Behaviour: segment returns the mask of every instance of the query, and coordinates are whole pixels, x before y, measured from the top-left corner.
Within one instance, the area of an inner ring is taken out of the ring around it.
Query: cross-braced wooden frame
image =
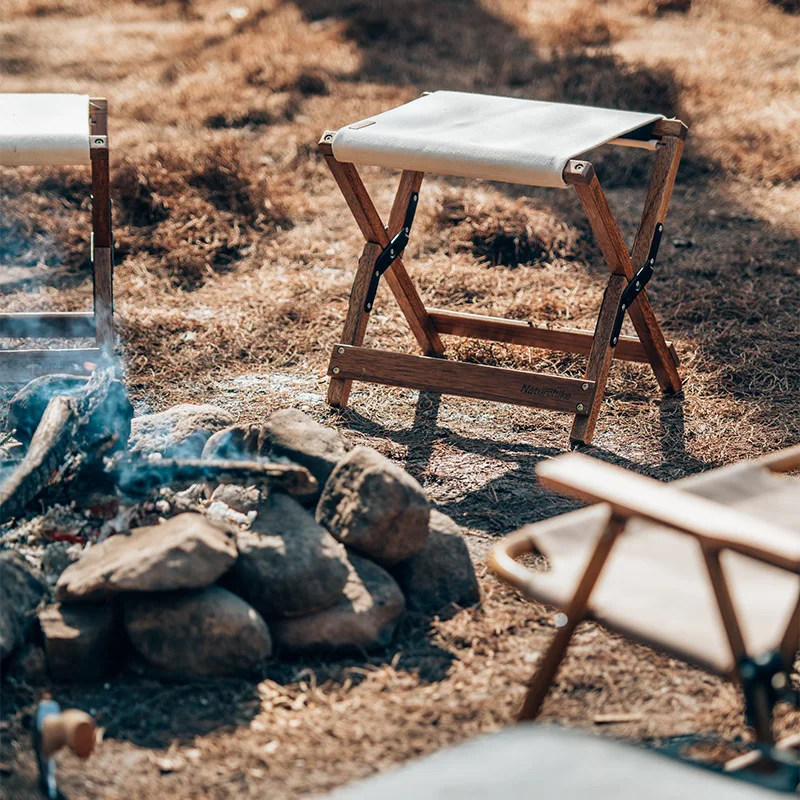
[[[777,626],[778,634],[767,652],[752,652],[746,641],[746,609],[737,603],[722,561],[723,554],[734,553],[792,575],[800,575],[800,549],[794,531],[704,496],[678,490],[579,454],[570,454],[539,463],[536,472],[544,487],[590,502],[603,502],[608,505],[604,523],[570,595],[559,605],[563,612],[557,630],[531,678],[518,720],[531,721],[538,717],[580,623],[598,617],[591,601],[607,563],[611,563],[622,535],[637,536],[628,526],[633,521],[645,521],[675,536],[689,536],[698,543],[712,595],[730,653],[730,666],[722,671],[698,655],[690,633],[679,647],[665,645],[656,620],[647,636],[630,634],[630,622],[606,604],[600,620],[606,627],[711,671],[744,688],[746,719],[755,731],[757,749],[726,762],[727,772],[757,766],[762,760],[792,767],[788,777],[796,786],[800,760],[789,755],[790,749],[800,747],[800,732],[776,742],[773,730],[773,712],[778,700],[791,698],[800,708],[800,693],[789,691],[789,677],[800,649],[800,593],[792,603],[784,626]],[[542,551],[535,524],[507,536],[494,549],[489,560],[492,570],[529,600],[542,601],[537,589],[537,574],[516,561],[523,556]],[[740,481],[759,486],[759,473],[790,473],[800,468],[800,444],[749,463],[746,472],[733,473],[732,488]],[[632,592],[621,604],[636,607],[642,600]],[[775,503],[774,485],[772,493],[764,489],[764,504]],[[580,529],[590,535],[593,525],[581,522]],[[706,473],[706,493],[715,474]],[[787,482],[783,489],[787,494],[796,490]],[[565,527],[556,533],[569,540]],[[725,468],[716,471],[725,479]]]
[[[395,259],[384,276],[424,355],[418,356],[381,351],[362,347],[369,316],[365,303],[376,262],[390,240],[402,229],[410,199],[419,192],[424,175],[415,171],[403,171],[386,228],[354,165],[336,160],[331,146],[335,132],[326,131],[318,145],[366,241],[355,276],[341,340],[334,347],[329,366],[328,403],[336,407],[346,406],[353,380],[556,410],[574,414],[570,441],[588,444],[592,439],[613,358],[650,363],[663,391],[678,392],[681,387],[678,357],[672,344],[664,339],[645,289],[627,310],[638,336],[621,336],[615,348],[612,344],[612,332],[623,292],[647,258],[656,229],[665,220],[688,128],[676,119],[655,122],[652,135],[658,142],[653,172],[634,246],[629,253],[591,162],[570,160],[563,173],[564,181],[575,188],[610,273],[594,331],[539,327],[520,321],[428,308],[423,304],[400,256]],[[453,335],[589,355],[584,378],[580,379],[446,360],[441,335]]]
[[[107,117],[108,107],[106,98],[92,97],[89,102],[91,192],[92,196],[91,253],[93,268],[93,312],[25,312],[0,314],[0,338],[18,339],[35,338],[60,338],[65,339],[90,337],[96,340],[96,347],[75,349],[30,349],[0,350],[0,382],[13,382],[27,380],[39,374],[56,371],[78,373],[89,372],[114,349],[113,301],[113,254]]]

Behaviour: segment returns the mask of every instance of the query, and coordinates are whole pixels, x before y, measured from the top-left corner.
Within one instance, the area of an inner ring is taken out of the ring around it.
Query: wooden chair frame
[[[765,654],[748,653],[738,615],[719,558],[724,550],[736,552],[794,574],[800,574],[800,539],[795,546],[786,547],[786,530],[721,504],[606,465],[582,455],[574,454],[543,462],[536,470],[543,486],[591,502],[604,502],[611,508],[608,521],[564,610],[562,622],[531,680],[518,719],[528,721],[537,718],[579,623],[588,619],[591,595],[620,535],[632,519],[644,519],[672,529],[676,535],[691,535],[701,545],[707,571],[735,666],[732,673],[723,677],[745,686],[744,665]],[[779,755],[792,747],[800,746],[800,733],[776,743],[772,731],[773,704],[760,689],[745,705],[756,735],[758,749],[726,764],[728,771],[754,765],[766,754]],[[528,588],[531,572],[515,560],[537,550],[533,534],[524,529],[505,538],[493,551],[489,562],[496,573],[530,600],[536,600]],[[800,649],[800,593],[777,650],[788,674]],[[789,472],[800,468],[800,445],[765,457],[755,463],[772,472]],[[789,539],[797,536],[789,531]]]
[[[91,348],[71,349],[21,349],[0,351],[0,382],[23,381],[47,372],[60,371],[80,374],[89,372],[114,350],[113,298],[113,245],[110,188],[108,131],[108,104],[105,98],[93,97],[89,100],[91,191],[92,195],[91,254],[93,269],[93,312],[29,312],[0,314],[0,338],[95,338],[96,346]]]
[[[415,171],[403,171],[386,228],[353,163],[337,161],[332,151],[333,131],[326,131],[318,145],[366,241],[357,267],[342,337],[334,347],[329,364],[328,404],[338,408],[346,405],[354,380],[562,411],[575,414],[570,436],[572,443],[591,443],[612,359],[649,362],[663,391],[680,392],[679,361],[673,345],[664,338],[645,290],[640,293],[628,310],[638,336],[621,336],[616,347],[611,345],[612,331],[623,291],[647,258],[656,229],[665,220],[688,128],[678,120],[660,120],[654,124],[652,135],[657,140],[656,157],[639,227],[631,252],[627,248],[590,162],[571,159],[563,173],[564,181],[575,188],[610,273],[594,331],[542,328],[528,323],[425,307],[406,269],[400,252],[384,276],[424,355],[418,357],[362,347],[369,315],[364,305],[377,260],[392,238],[402,229],[409,200],[419,192],[424,175]],[[584,378],[580,379],[446,360],[441,335],[454,335],[589,355]]]

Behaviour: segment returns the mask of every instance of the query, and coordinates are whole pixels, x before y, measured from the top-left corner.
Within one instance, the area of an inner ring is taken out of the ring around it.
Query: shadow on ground
[[[535,468],[540,461],[563,454],[567,450],[554,447],[539,447],[523,442],[498,441],[490,438],[465,436],[438,424],[441,395],[420,391],[413,426],[400,430],[386,426],[350,408],[343,412],[343,427],[359,434],[389,440],[408,449],[404,468],[422,483],[428,481],[434,447],[443,442],[458,451],[509,465],[503,474],[487,481],[478,489],[450,502],[440,503],[438,508],[465,527],[494,535],[507,533],[523,525],[573,510],[581,504],[542,488],[536,483]],[[660,407],[660,437],[663,462],[657,467],[648,466],[597,446],[581,446],[581,452],[606,462],[658,480],[670,481],[688,474],[715,468],[720,463],[699,461],[686,451],[683,410],[683,396],[679,395],[663,397]]]

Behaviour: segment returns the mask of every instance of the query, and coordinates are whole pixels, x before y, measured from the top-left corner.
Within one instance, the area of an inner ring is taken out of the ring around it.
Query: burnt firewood
[[[159,488],[165,486],[175,487],[202,482],[235,483],[257,486],[280,491],[293,496],[300,500],[313,496],[318,490],[318,483],[307,469],[295,464],[270,461],[254,461],[187,459],[174,459],[170,458],[148,459],[121,453],[111,459],[105,471],[112,478],[120,494],[131,499],[141,499],[147,497]]]
[[[23,459],[0,485],[0,524],[22,515],[27,505],[47,486],[50,479],[67,457],[74,442],[79,419],[78,410],[74,399],[66,396],[57,396],[50,401],[45,411]]]
[[[22,459],[0,484],[0,523],[22,516],[28,504],[49,486],[60,481],[70,472],[95,465],[105,456],[126,445],[130,432],[130,422],[133,412],[124,385],[115,378],[113,368],[95,372],[84,388],[67,395],[57,395],[50,400]]]

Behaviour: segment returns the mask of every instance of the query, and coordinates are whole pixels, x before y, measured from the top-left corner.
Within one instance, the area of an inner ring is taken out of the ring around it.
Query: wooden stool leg
[[[90,143],[92,194],[92,247],[95,325],[98,346],[106,353],[112,352],[114,345],[113,306],[113,268],[109,157],[107,137],[107,104],[104,98],[92,98],[90,102],[90,117],[92,137]]]
[[[376,260],[382,251],[382,247],[369,241],[365,246],[359,261],[349,300],[348,310],[340,343],[344,344],[360,346],[363,342],[370,314],[365,309],[365,300]],[[330,405],[336,407],[346,406],[352,386],[352,380],[332,377],[330,381],[327,396],[327,400]]]
[[[631,253],[633,265],[638,269],[645,262],[657,224],[665,221],[684,145],[683,140],[675,135],[664,138],[658,150],[641,220]],[[649,300],[644,291],[632,305],[628,312],[643,345],[648,353],[653,370],[663,391],[679,392],[681,388],[681,380],[675,363],[664,340]]]
[[[577,627],[584,618],[589,599],[618,535],[624,528],[626,521],[612,516],[599,540],[565,613],[567,618],[566,624],[559,628],[539,667],[531,681],[529,689],[518,717],[519,721],[531,721],[537,717],[565,655],[568,646]]]
[[[353,164],[336,161],[325,133],[319,145],[327,164],[343,195],[365,239],[384,247],[389,243],[390,233],[383,225],[376,209]],[[397,258],[384,276],[424,355],[442,355],[445,348],[404,265],[402,258]],[[402,195],[406,193],[406,200],[412,189],[414,181],[422,179],[422,173],[404,172],[395,202],[399,210]],[[402,218],[393,210],[393,216],[398,223]]]
[[[780,647],[780,651],[784,659],[785,663],[792,665],[800,649],[800,594],[783,637]]]
[[[613,349],[611,345],[612,332],[621,296],[627,282],[625,276],[620,274],[612,274],[605,291],[594,333],[594,337],[585,374],[586,378],[597,383],[591,407],[588,415],[575,415],[570,436],[570,442],[587,444],[591,442],[602,402],[608,376],[613,358]]]
[[[591,226],[598,245],[611,272],[624,274],[629,282],[638,269],[642,266],[652,238],[652,230],[649,237],[640,236],[645,255],[635,265],[628,251],[591,163],[580,161],[570,161],[564,172],[564,180],[574,186]],[[629,315],[663,390],[679,391],[680,379],[672,352],[666,342],[659,326],[646,292],[642,291],[628,311]],[[658,194],[655,174],[650,193]],[[657,166],[666,155],[659,151]],[[652,222],[653,232],[659,218]],[[652,205],[652,198],[648,194],[648,199]]]

